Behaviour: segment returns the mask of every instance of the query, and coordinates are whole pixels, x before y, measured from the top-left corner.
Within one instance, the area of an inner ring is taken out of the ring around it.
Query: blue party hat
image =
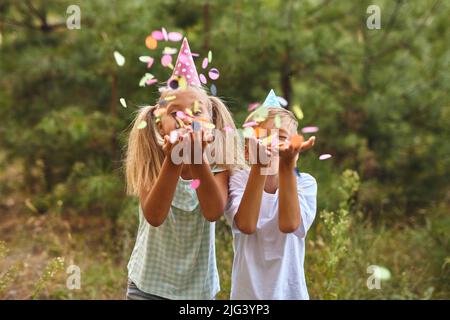
[[[282,107],[273,89],[271,89],[271,90],[267,96],[262,106],[265,107],[271,107],[282,108]]]

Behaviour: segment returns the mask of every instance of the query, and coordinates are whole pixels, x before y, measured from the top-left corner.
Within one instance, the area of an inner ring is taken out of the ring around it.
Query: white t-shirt
[[[231,176],[229,184],[229,201],[226,209],[225,216],[232,227],[234,255],[232,278],[231,299],[238,299],[290,300],[309,299],[306,284],[303,266],[305,253],[305,238],[307,231],[313,222],[316,214],[316,206],[317,184],[315,179],[307,173],[301,173],[297,178],[297,191],[300,205],[301,217],[301,223],[297,230],[292,233],[286,234],[279,231],[278,216],[278,190],[273,194],[263,192],[259,217],[255,234],[248,235],[240,232],[234,221],[234,217],[237,211],[243,195],[249,175],[249,170],[240,170]]]

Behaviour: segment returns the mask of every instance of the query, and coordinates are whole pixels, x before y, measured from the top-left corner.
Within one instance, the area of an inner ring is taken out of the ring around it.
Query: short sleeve
[[[312,224],[315,218],[317,206],[317,184],[315,178],[310,175],[306,173],[301,173],[299,177],[297,177],[297,189],[298,197],[300,205],[301,223],[297,230],[293,233],[300,238],[305,238],[307,232]]]
[[[233,233],[240,233],[234,221],[234,217],[237,212],[245,190],[246,185],[248,180],[249,174],[248,170],[238,170],[230,177],[229,184],[229,193],[228,202],[225,211],[225,217],[228,223],[231,227]]]

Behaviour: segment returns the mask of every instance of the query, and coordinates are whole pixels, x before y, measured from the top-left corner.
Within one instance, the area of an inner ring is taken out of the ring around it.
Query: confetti
[[[247,127],[245,128],[244,128],[243,132],[243,136],[246,138],[252,137],[254,135],[254,131],[252,127]]]
[[[272,142],[272,135],[268,136],[262,139],[261,142],[262,144],[266,146]]]
[[[293,148],[299,148],[302,144],[304,141],[303,137],[297,134],[295,134],[290,138],[290,142]]]
[[[233,130],[233,128],[229,126],[226,126],[222,129],[226,132],[232,132]]]
[[[251,121],[247,122],[243,124],[243,128],[252,127],[257,125],[258,123],[255,121]]]
[[[197,100],[194,101],[193,112],[196,113],[201,111],[199,105],[199,101]]]
[[[201,75],[200,73],[199,78],[201,82],[201,83],[206,84],[207,82],[207,81],[206,77],[202,74]]]
[[[281,126],[281,119],[279,115],[276,115],[274,118],[274,123],[276,128],[280,128]]]
[[[215,127],[216,126],[212,123],[208,122],[204,122],[203,125],[205,128],[210,129],[214,129]]]
[[[200,185],[200,181],[199,179],[195,179],[191,181],[190,187],[191,189],[196,190]]]
[[[217,96],[217,89],[215,85],[213,83],[210,88],[210,91],[213,96]]]
[[[161,59],[161,63],[164,67],[168,67],[172,62],[172,57],[173,56],[165,54],[167,55],[163,55]]]
[[[218,69],[214,68],[212,68],[209,72],[208,74],[210,78],[210,79],[215,80],[217,80],[219,78],[220,74]]]
[[[184,120],[186,118],[186,114],[182,111],[178,111],[177,110],[176,115],[179,119]]]
[[[309,127],[305,127],[301,129],[302,133],[314,133],[319,131],[319,128],[315,126],[307,126]]]
[[[119,100],[121,104],[124,108],[127,108],[127,104],[125,99],[124,98],[120,98],[120,100]]]
[[[211,63],[212,61],[212,52],[213,51],[209,50],[208,55],[208,62]]]
[[[150,61],[154,61],[152,60],[154,59],[149,56],[141,56],[139,57],[139,61],[140,61],[144,63],[148,63]]]
[[[202,64],[202,68],[205,69],[206,69],[209,63],[208,58],[205,57],[203,60]]]
[[[166,30],[163,26],[162,31],[163,37],[165,41],[168,41],[168,35]]]
[[[151,35],[157,40],[160,41],[168,41],[177,42],[181,40],[182,40],[183,37],[181,33],[177,32],[167,32],[167,31],[164,27],[160,30],[157,30],[153,31]]]
[[[180,79],[178,81],[178,87],[181,89],[186,89],[187,87],[187,82],[185,78],[184,77],[180,77]]]
[[[268,115],[268,108],[263,105],[263,106],[258,107],[254,112],[252,117],[253,117],[254,120],[260,122],[264,121],[267,117]]]
[[[143,120],[138,124],[137,128],[139,129],[143,129],[147,127],[147,122],[144,120]]]
[[[179,135],[178,131],[174,130],[170,132],[169,138],[169,142],[172,144],[173,144],[178,140],[179,136]]]
[[[176,96],[172,95],[173,96],[168,96],[164,98],[166,101],[171,101],[176,99]]]
[[[153,50],[157,48],[157,44],[158,44],[156,39],[150,35],[151,36],[147,36],[145,40],[145,44],[147,48]]]
[[[283,107],[286,107],[288,104],[287,100],[284,98],[280,96],[277,96],[277,98],[280,103]]]
[[[301,120],[305,117],[304,116],[303,112],[299,105],[294,105],[292,108],[292,110],[296,117],[300,120]]]
[[[187,116],[191,117],[192,119],[193,115],[192,110],[190,109],[186,109],[186,112]]]
[[[176,54],[178,50],[175,48],[169,47],[165,47],[163,50],[162,54],[165,55],[171,55]]]
[[[153,84],[157,83],[157,79],[149,79],[144,83],[148,86],[149,86]]]
[[[332,157],[332,155],[328,154],[323,154],[319,156],[319,160],[324,160],[328,159]]]
[[[153,31],[152,31],[151,35],[155,40],[162,41],[164,40],[164,36],[162,32],[163,31],[157,30]]]
[[[177,32],[169,32],[168,35],[168,40],[170,41],[177,42],[182,40],[183,36],[181,33]]]
[[[154,78],[155,77],[151,74],[149,73],[146,73],[141,79],[139,83],[140,88],[141,87],[145,87],[146,83],[150,80]]]
[[[260,106],[260,103],[259,102],[255,102],[250,104],[249,103],[248,110],[249,112],[254,110],[255,109]]]
[[[118,66],[122,67],[125,63],[125,58],[122,54],[117,51],[114,51],[113,54],[116,62]]]

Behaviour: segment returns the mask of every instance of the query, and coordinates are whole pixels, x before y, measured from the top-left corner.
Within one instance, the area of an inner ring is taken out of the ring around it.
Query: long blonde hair
[[[132,125],[126,149],[125,167],[127,187],[127,194],[138,196],[142,190],[149,190],[158,176],[165,157],[162,148],[163,139],[159,133],[156,126],[154,112],[161,105],[157,104],[154,106],[146,106],[139,109]],[[236,130],[234,122],[230,112],[221,99],[207,95],[203,89],[194,87],[189,87],[184,89],[168,90],[163,91],[161,95],[160,101],[169,96],[181,97],[194,94],[198,102],[206,106],[212,121],[217,129],[223,129],[226,127]],[[243,156],[243,151],[238,147],[242,144],[237,143],[238,149],[233,155],[234,160],[233,164],[217,165],[219,167],[232,171],[238,168],[244,163]],[[222,141],[217,144],[219,149],[214,152],[229,152],[230,149],[224,145]],[[141,130],[139,125],[145,120],[148,125]]]

